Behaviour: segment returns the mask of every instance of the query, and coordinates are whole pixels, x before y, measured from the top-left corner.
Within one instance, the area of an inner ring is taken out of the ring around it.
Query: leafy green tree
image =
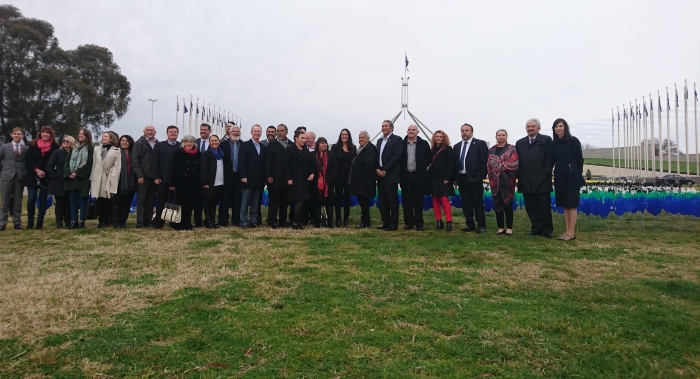
[[[64,51],[60,48],[51,24],[45,21],[23,17],[19,10],[11,5],[0,5],[0,136],[8,137],[12,128],[19,126],[27,130],[27,138],[35,138],[41,126],[52,125],[58,135],[69,134],[76,135],[78,128],[89,127],[97,137],[104,128],[108,128],[126,113],[130,102],[130,82],[121,74],[119,66],[114,62],[112,53],[106,48],[94,45],[83,45],[73,50]]]

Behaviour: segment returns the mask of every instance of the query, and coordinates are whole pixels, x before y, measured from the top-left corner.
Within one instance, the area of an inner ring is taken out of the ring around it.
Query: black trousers
[[[382,220],[384,226],[398,227],[399,212],[398,195],[398,183],[388,183],[383,179],[379,179],[377,183],[378,185],[378,204]]]
[[[204,198],[204,208],[205,220],[214,224],[216,223],[216,207],[217,203],[223,203],[223,196],[225,192],[225,185],[220,185],[218,186],[214,186],[212,190],[212,196],[210,197]],[[218,212],[221,214],[221,204]]]
[[[470,182],[464,174],[460,174],[458,180],[459,189],[462,201],[462,208],[465,218],[467,227],[474,227],[476,222],[476,227],[486,227],[485,220],[485,215],[483,197],[484,191],[482,181]]]
[[[181,221],[179,224],[171,223],[170,226],[177,230],[191,230],[193,227],[191,220],[194,207],[196,203],[202,204],[202,198],[198,195],[190,197],[177,197],[177,204],[181,206]]]
[[[69,201],[68,196],[54,196],[55,208],[55,214],[57,225],[58,227],[64,223],[67,227],[70,222],[70,216]]]
[[[219,210],[218,224],[224,226],[228,225],[229,221],[229,210],[231,210],[231,224],[235,226],[240,225],[241,192],[241,184],[239,179],[236,176],[234,179],[226,182],[225,185],[224,191]]]
[[[322,225],[331,228],[333,227],[333,208],[332,193],[327,197],[320,197],[316,199],[315,217],[314,218],[316,227],[321,227],[322,208],[325,208],[326,212],[326,217],[327,225]]]
[[[523,194],[527,214],[531,222],[531,230],[532,234],[553,233],[553,227],[551,209],[551,202],[550,193],[542,193],[538,194]]]
[[[348,220],[350,213],[350,202],[349,185],[345,184],[336,184],[334,187],[334,200],[336,220],[340,220],[341,216],[341,204],[343,208],[343,220]]]
[[[144,183],[140,185],[137,183],[137,227],[150,226],[153,219],[153,211],[156,192],[156,186],[152,178],[144,177]]]
[[[195,202],[193,203],[194,225],[195,227],[199,227],[203,225],[202,220],[203,207],[203,203],[201,200],[201,196],[199,202]]]
[[[115,204],[116,208],[114,224],[115,223],[125,224],[127,220],[129,215],[132,202],[133,202],[134,192],[127,192],[129,193],[119,194],[115,196]]]
[[[287,188],[268,188],[268,214],[267,221],[268,225],[279,224],[284,225],[287,214]]]
[[[156,197],[157,195],[156,204],[156,214],[153,220],[152,225],[155,227],[164,227],[164,222],[161,218],[162,211],[166,202],[168,201],[169,189],[169,185],[165,183],[161,182],[161,184],[157,186]]]
[[[108,223],[112,219],[112,215],[114,207],[113,199],[98,197],[96,204],[98,215],[98,219],[99,223],[104,224]]]
[[[361,223],[365,225],[366,226],[371,226],[370,216],[369,209],[369,199],[370,198],[359,195],[358,194],[357,198],[359,205],[361,209]]]
[[[497,211],[496,214],[497,226],[501,229],[512,229],[513,225],[513,212],[512,203],[507,206],[501,211]],[[505,219],[505,225],[504,222],[504,217]]]
[[[419,183],[416,172],[406,174],[401,184],[402,194],[402,201],[404,216],[404,223],[409,226],[424,227],[423,213],[424,197],[423,188],[425,187],[424,183]]]

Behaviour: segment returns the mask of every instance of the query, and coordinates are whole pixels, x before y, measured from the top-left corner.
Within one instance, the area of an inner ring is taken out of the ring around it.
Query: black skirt
[[[555,199],[557,207],[570,208],[578,208],[580,201],[580,190],[572,190],[570,191],[562,191],[564,192],[555,191]]]

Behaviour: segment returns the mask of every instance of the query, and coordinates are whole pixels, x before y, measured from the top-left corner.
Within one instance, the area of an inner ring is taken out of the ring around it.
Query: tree
[[[94,45],[84,45],[72,50],[65,51],[60,48],[51,24],[45,21],[23,17],[19,10],[11,5],[0,5],[0,136],[8,138],[12,128],[19,126],[26,130],[28,138],[36,138],[42,125],[53,125],[57,135],[69,134],[76,135],[79,128],[86,127],[91,129],[98,136],[103,128],[108,128],[126,113],[130,100],[130,83],[113,60],[112,53],[106,48]]]
[[[592,144],[588,143],[582,143],[581,147],[583,151],[584,150],[590,150],[597,149],[600,148]]]
[[[642,146],[650,146],[653,142],[654,150],[654,156],[659,156],[659,142],[658,138],[654,138],[650,140],[649,139],[643,140]],[[675,141],[670,140],[671,150],[671,156],[675,156],[679,154],[685,154],[679,150]],[[664,156],[668,156],[668,139],[664,139],[661,148],[662,153]]]

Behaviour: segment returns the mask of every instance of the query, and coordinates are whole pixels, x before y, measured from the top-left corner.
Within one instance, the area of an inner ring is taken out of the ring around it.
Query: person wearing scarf
[[[106,228],[111,220],[114,207],[113,199],[118,190],[121,163],[119,147],[119,136],[110,130],[102,134],[100,144],[94,148],[94,157],[91,176],[91,196],[97,199],[97,209],[99,221],[98,228]]]
[[[83,228],[86,218],[86,213],[90,184],[91,171],[93,162],[92,135],[88,129],[84,128],[79,130],[78,139],[72,151],[69,159],[66,159],[63,173],[65,181],[64,185],[64,189],[69,198],[70,212],[70,229],[74,229]]]
[[[181,222],[178,224],[171,223],[170,226],[177,230],[193,230],[192,216],[195,203],[202,201],[201,196],[202,185],[200,176],[202,155],[196,147],[196,140],[194,136],[188,135],[181,140],[182,148],[176,150],[173,154],[170,174],[169,195],[165,195],[170,199],[166,202],[171,202],[181,206]]]
[[[53,195],[56,224],[56,229],[62,229],[65,221],[65,227],[68,228],[70,224],[70,215],[68,194],[64,191],[65,181],[63,173],[66,161],[70,158],[72,149],[75,144],[75,139],[71,136],[65,134],[61,140],[61,148],[53,151],[49,160],[46,171],[50,179],[49,190],[49,195]]]
[[[487,164],[487,170],[489,183],[491,190],[498,228],[497,234],[501,235],[512,236],[513,232],[513,210],[512,203],[515,193],[517,172],[519,165],[519,158],[515,146],[507,143],[507,133],[504,129],[500,129],[496,133],[497,144],[490,148]]]
[[[124,229],[131,209],[131,205],[136,191],[136,176],[132,164],[132,154],[134,143],[133,138],[129,135],[123,135],[119,141],[119,156],[121,167],[119,174],[119,181],[117,193],[115,197],[116,209],[114,225],[114,229]]]
[[[43,126],[39,132],[39,137],[30,142],[25,161],[26,174],[24,178],[24,184],[27,188],[28,199],[27,200],[27,214],[28,218],[27,229],[33,229],[34,227],[37,198],[38,198],[39,206],[36,222],[36,229],[42,229],[48,201],[48,196],[49,178],[46,172],[48,162],[52,155],[53,151],[60,147],[56,141],[54,131],[51,126]]]
[[[224,155],[220,145],[220,138],[216,135],[211,135],[209,139],[209,147],[201,157],[200,166],[200,179],[203,186],[201,192],[205,203],[204,208],[205,219],[203,223],[206,228],[213,229],[217,227],[216,222],[216,205],[223,199],[224,191]]]
[[[319,137],[316,143],[315,155],[317,170],[314,183],[315,191],[318,195],[315,210],[315,215],[314,219],[316,228],[324,227],[333,228],[333,201],[334,197],[333,188],[336,179],[337,165],[335,155],[329,153],[327,140],[323,137]],[[326,211],[326,215],[322,218],[322,210],[324,207]]]

